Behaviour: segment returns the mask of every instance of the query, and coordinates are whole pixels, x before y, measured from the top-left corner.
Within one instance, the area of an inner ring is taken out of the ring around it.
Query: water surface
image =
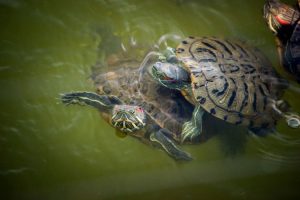
[[[0,90],[1,94],[0,129],[0,199],[9,199],[163,199],[294,199],[299,198],[300,174],[300,130],[288,128],[282,120],[278,124],[276,134],[261,138],[247,134],[244,129],[235,127],[226,129],[216,128],[216,136],[201,145],[188,145],[181,147],[193,155],[194,161],[187,163],[179,163],[174,161],[163,152],[149,147],[131,138],[118,138],[113,129],[100,118],[98,111],[85,107],[75,106],[66,108],[58,99],[59,93],[85,90],[94,91],[93,83],[89,79],[94,63],[103,62],[110,54],[125,49],[133,57],[140,57],[164,35],[176,34],[182,37],[190,35],[238,38],[258,47],[268,56],[280,74],[286,78],[290,78],[280,67],[273,36],[262,19],[262,9],[264,1],[218,0],[154,0],[150,1],[128,0],[121,1],[111,0],[60,1],[56,0],[0,0]],[[289,101],[294,110],[300,112],[300,102],[299,85],[292,82],[293,88],[286,91],[284,98]],[[135,45],[134,51],[128,51]],[[167,45],[175,45],[173,41]],[[291,4],[295,1],[285,1]]]

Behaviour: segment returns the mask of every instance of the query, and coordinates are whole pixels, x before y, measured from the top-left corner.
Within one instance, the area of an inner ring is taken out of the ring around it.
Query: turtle
[[[266,21],[269,28],[276,36],[276,42],[281,64],[286,70],[295,77],[298,83],[300,83],[300,19],[300,12],[299,8],[300,4],[300,0],[298,0],[298,5],[294,7],[283,3],[277,0],[267,0],[264,6],[263,13],[264,18]]]
[[[154,62],[151,60],[142,67],[140,67],[141,63],[138,61],[132,60],[130,61],[126,59],[126,56],[116,55],[119,59],[109,64],[110,71],[105,73],[99,73],[96,71],[93,73],[92,78],[97,89],[97,93],[101,95],[112,95],[117,97],[122,100],[126,104],[133,105],[137,105],[141,107],[161,126],[169,130],[173,133],[172,138],[178,144],[181,140],[181,131],[185,123],[191,118],[194,106],[183,97],[179,91],[173,90],[162,86],[153,79],[150,71]],[[186,141],[186,143],[196,143],[203,139],[197,138],[194,140]]]
[[[91,106],[97,108],[106,121],[118,130],[125,134],[137,138],[143,142],[150,145],[157,146],[166,152],[170,156],[176,160],[192,160],[191,155],[178,147],[179,141],[181,141],[181,132],[184,123],[190,120],[194,107],[177,91],[172,90],[162,86],[154,80],[148,70],[140,70],[140,62],[136,61],[131,61],[127,59],[114,59],[119,57],[113,55],[109,62],[109,71],[101,73],[94,69],[91,77],[97,88],[97,93],[91,92],[72,92],[62,94],[61,99],[64,104],[82,104]],[[191,141],[187,141],[186,143],[194,144],[205,140],[204,136]],[[153,64],[149,64],[150,68]]]
[[[280,79],[267,58],[256,48],[249,46],[244,42],[214,37],[199,37],[189,36],[181,41],[175,50],[169,47],[160,55],[158,61],[152,66],[151,73],[154,79],[159,83],[167,88],[179,90],[188,101],[195,105],[193,116],[185,128],[189,130],[182,133],[182,140],[190,139],[197,137],[201,134],[201,117],[203,112],[207,112],[217,118],[233,124],[246,126],[252,132],[259,135],[265,135],[273,129],[278,119],[282,117],[286,119],[287,123],[290,127],[297,128],[300,126],[300,117],[295,113],[290,112],[290,108],[286,102],[280,99],[286,86],[286,81]]]

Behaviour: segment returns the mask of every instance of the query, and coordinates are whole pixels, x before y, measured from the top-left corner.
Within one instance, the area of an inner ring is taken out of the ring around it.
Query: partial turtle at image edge
[[[275,34],[276,38],[277,49],[279,54],[281,64],[285,69],[288,72],[295,77],[299,84],[300,82],[300,10],[299,8],[300,0],[298,0],[298,5],[294,7],[283,3],[277,0],[267,0],[264,6],[263,11],[264,12],[263,16],[267,23],[270,30]]]

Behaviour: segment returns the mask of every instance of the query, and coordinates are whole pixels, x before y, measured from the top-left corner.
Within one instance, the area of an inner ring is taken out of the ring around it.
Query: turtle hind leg
[[[181,143],[183,143],[186,141],[191,142],[195,142],[202,132],[202,117],[205,111],[198,105],[194,109],[192,117],[190,121],[184,123],[181,135]]]
[[[161,149],[163,150],[170,156],[174,159],[177,160],[189,161],[193,159],[192,158],[189,153],[186,152],[178,148],[174,142],[165,135],[171,134],[168,130],[164,129],[160,129],[160,130],[151,133],[150,136],[150,141],[154,143],[154,144],[158,144]]]
[[[300,128],[300,116],[296,113],[291,112],[288,110],[290,110],[289,106],[285,101],[281,100],[278,101],[277,100],[273,106],[273,110],[280,116],[283,117],[286,121],[288,126],[292,128]]]
[[[295,113],[294,113],[288,112],[290,113],[285,113],[284,116],[289,127],[294,128],[299,128],[300,126],[300,116]]]

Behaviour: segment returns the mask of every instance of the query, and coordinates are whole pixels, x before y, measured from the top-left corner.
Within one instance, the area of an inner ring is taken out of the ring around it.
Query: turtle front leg
[[[158,60],[161,62],[177,63],[178,61],[178,60],[175,53],[175,49],[170,47],[167,47],[163,52],[159,54],[159,56]]]
[[[67,93],[61,94],[61,102],[67,105],[74,104],[84,105],[88,105],[99,109],[100,110],[109,109],[113,106],[117,104],[122,104],[121,100],[117,97],[116,96],[100,95],[97,94],[92,92],[69,92],[71,93]]]
[[[186,141],[192,142],[193,141],[202,133],[202,117],[205,111],[199,106],[201,105],[197,105],[194,110],[193,113],[191,120],[183,124],[183,129],[181,135],[181,143],[183,143]]]
[[[154,143],[154,144],[158,144],[161,149],[163,150],[170,156],[174,159],[177,160],[183,160],[188,161],[192,160],[192,158],[189,153],[186,152],[178,148],[174,142],[165,135],[170,134],[168,130],[164,129],[161,129],[156,132],[151,133],[150,136],[150,141]]]

